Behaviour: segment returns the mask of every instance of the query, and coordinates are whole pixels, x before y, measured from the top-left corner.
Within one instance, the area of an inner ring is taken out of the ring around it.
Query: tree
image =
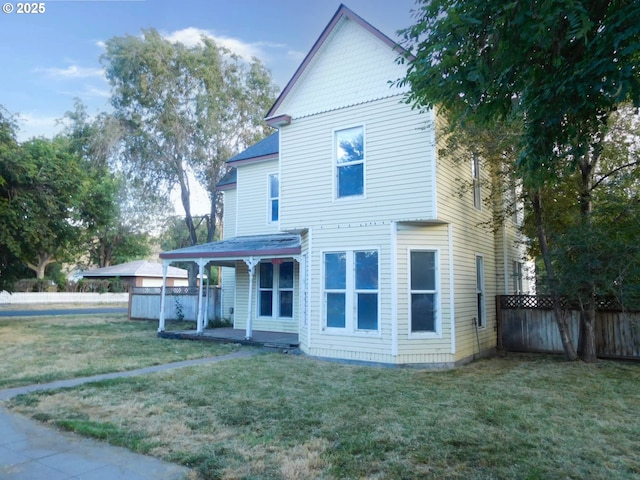
[[[414,56],[403,58],[409,65],[407,76],[398,83],[411,85],[407,101],[420,108],[438,106],[457,127],[469,122],[490,126],[503,119],[521,122],[522,133],[517,144],[519,154],[516,166],[533,210],[548,277],[554,284],[553,293],[557,292],[557,285],[548,251],[540,189],[566,171],[579,171],[578,204],[580,221],[586,229],[592,217],[592,188],[609,126],[610,117],[624,101],[631,100],[635,106],[640,105],[640,5],[633,0],[605,1],[570,0],[564,1],[501,2],[438,0],[420,0],[415,25],[403,31],[406,49]],[[583,360],[595,361],[595,340],[593,318],[596,285],[585,275],[583,286],[592,293],[583,311],[584,335]],[[573,347],[567,340],[565,325],[558,321],[567,356],[575,359]]]
[[[4,225],[6,221],[14,216],[12,206],[13,188],[5,174],[6,166],[17,154],[18,144],[16,137],[17,129],[13,115],[0,105],[0,220]],[[22,262],[14,253],[15,245],[20,242],[20,238],[14,238],[14,232],[4,226],[0,230],[0,290],[12,290],[14,282],[20,278]]]
[[[212,240],[221,209],[220,198],[214,186],[225,173],[225,161],[240,149],[264,136],[267,128],[263,121],[263,113],[272,102],[275,91],[268,72],[256,58],[248,64],[218,46],[210,39],[203,37],[199,45],[191,47],[169,42],[153,29],[143,31],[142,37],[130,36],[113,38],[106,43],[106,51],[102,58],[112,89],[112,103],[117,117],[126,128],[125,145],[122,158],[128,179],[138,182],[166,195],[175,187],[179,188],[190,244],[195,245],[198,241],[195,224],[191,210],[191,183],[195,174],[208,191],[211,203],[207,238]]]
[[[82,235],[82,226],[80,212],[88,182],[86,174],[78,157],[69,153],[63,143],[58,140],[48,140],[42,138],[26,141],[1,160],[0,175],[4,182],[3,198],[6,208],[2,209],[2,221],[5,240],[9,251],[35,272],[38,279],[44,278],[45,269],[50,263],[68,261],[79,251]]]
[[[150,239],[148,231],[153,229],[154,218],[159,216],[160,205],[159,198],[137,188],[135,183],[127,182],[121,173],[114,172],[118,165],[118,155],[122,142],[124,133],[119,123],[113,116],[102,112],[92,121],[86,111],[86,107],[77,99],[73,110],[65,114],[66,127],[60,137],[66,140],[71,152],[81,157],[91,181],[80,214],[86,228],[84,234],[90,262],[100,268],[145,257],[150,254]]]

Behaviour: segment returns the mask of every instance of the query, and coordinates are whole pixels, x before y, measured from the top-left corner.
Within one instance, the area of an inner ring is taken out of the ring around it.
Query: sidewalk
[[[152,457],[132,453],[128,450],[46,427],[20,415],[13,414],[0,406],[0,479],[5,480],[183,480],[189,471],[187,468],[162,461]],[[185,367],[212,363],[255,355],[260,350],[244,349],[228,355],[178,362],[135,370],[22,387],[0,391],[0,400],[6,400],[23,393],[73,386],[109,378],[120,378]]]

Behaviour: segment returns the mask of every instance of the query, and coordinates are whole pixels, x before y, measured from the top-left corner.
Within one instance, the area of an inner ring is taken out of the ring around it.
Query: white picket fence
[[[94,304],[107,303],[127,303],[129,300],[129,293],[93,293],[87,292],[83,293],[75,292],[18,292],[10,293],[3,290],[0,294],[0,305],[27,304],[58,304],[81,303],[90,303]]]

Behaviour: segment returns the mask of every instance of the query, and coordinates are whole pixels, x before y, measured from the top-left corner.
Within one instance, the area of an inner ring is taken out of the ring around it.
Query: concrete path
[[[189,470],[184,467],[159,460],[155,458],[132,453],[128,450],[46,427],[23,416],[11,413],[4,408],[0,408],[0,479],[6,480],[181,480],[185,478]],[[23,393],[73,386],[105,379],[127,377],[191,366],[207,364],[255,355],[261,351],[257,349],[243,349],[227,355],[173,363],[135,370],[22,387],[0,391],[0,400],[6,400]]]

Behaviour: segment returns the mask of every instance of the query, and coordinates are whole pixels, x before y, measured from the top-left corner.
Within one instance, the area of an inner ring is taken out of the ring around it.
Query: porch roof
[[[294,234],[271,234],[269,235],[241,236],[219,241],[160,253],[160,258],[164,260],[180,260],[187,261],[210,260],[214,263],[225,264],[230,261],[240,260],[249,257],[284,257],[301,254],[301,244],[300,235]]]

